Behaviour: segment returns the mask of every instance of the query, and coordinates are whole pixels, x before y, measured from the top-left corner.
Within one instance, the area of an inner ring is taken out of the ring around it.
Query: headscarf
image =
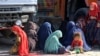
[[[88,8],[81,8],[79,9],[78,9],[74,15],[73,20],[74,18],[75,23],[81,16],[84,20],[87,16],[88,14]]]
[[[91,2],[90,7],[92,6],[93,8],[93,10],[89,10],[89,16],[92,16],[97,17],[98,15],[99,10],[98,6],[96,2]]]
[[[79,32],[82,38],[83,42],[83,49],[86,51],[92,50],[91,49],[87,43],[85,37],[84,32],[83,32],[78,24],[78,22],[75,28],[73,28],[73,30],[74,32],[72,33]]]
[[[18,48],[18,52],[19,56],[26,56],[24,55],[28,56],[29,52],[28,45],[28,41],[26,33],[18,26],[14,25],[16,26],[14,26],[10,29],[13,29],[11,30],[17,33],[21,40],[21,42],[19,44]]]
[[[69,21],[66,27],[66,32],[64,38],[63,36],[63,40],[62,44],[66,47],[69,45],[71,45],[73,39],[73,35],[72,37],[73,33],[72,29],[75,27],[75,23],[73,21]]]
[[[43,23],[40,27],[40,28],[38,32],[38,48],[42,50],[44,49],[44,45],[46,40],[48,37],[52,32],[51,28],[51,24],[48,22]]]
[[[38,35],[37,37],[38,26],[36,25],[37,24],[31,21],[28,21],[26,25],[25,26],[25,31],[28,37],[29,43],[29,50],[30,52],[35,50],[38,39],[37,40]]]
[[[45,46],[44,50],[46,53],[50,53],[54,52],[56,55],[58,53],[58,49],[63,46],[61,44],[59,41],[59,38],[63,37],[62,36],[62,32],[59,30],[57,30],[51,34],[47,39],[45,43]]]
[[[25,26],[25,32],[27,33],[28,37],[29,37],[36,40],[37,41],[38,40],[37,37],[37,33],[39,26],[38,28],[37,24],[31,21],[28,21],[26,25]]]
[[[54,33],[55,29],[52,22],[50,20],[46,19],[45,18],[44,22],[49,22],[51,25],[51,29]]]
[[[69,21],[66,27],[66,31],[69,32],[75,25],[74,21]]]
[[[23,27],[22,22],[21,20],[18,20],[14,23],[17,25],[21,27]]]

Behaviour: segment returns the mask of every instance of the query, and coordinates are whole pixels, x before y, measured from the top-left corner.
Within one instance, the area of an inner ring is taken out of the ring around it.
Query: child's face
[[[79,36],[75,36],[74,40],[79,40],[80,37]]]

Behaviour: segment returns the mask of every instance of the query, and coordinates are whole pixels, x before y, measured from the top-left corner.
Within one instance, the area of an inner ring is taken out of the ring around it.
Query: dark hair
[[[80,33],[74,33],[74,37],[73,35],[74,39],[77,35],[80,39]]]

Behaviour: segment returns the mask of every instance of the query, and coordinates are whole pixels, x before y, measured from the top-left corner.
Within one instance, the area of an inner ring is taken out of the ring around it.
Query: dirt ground
[[[35,55],[35,56],[96,56],[100,56],[100,49],[99,51],[97,50],[92,50],[94,51],[85,52],[82,54],[64,54],[60,55],[48,54],[41,54]],[[4,51],[0,51],[0,56],[12,56],[14,55],[9,55],[9,52],[5,50]],[[35,53],[30,53],[30,56],[34,56],[33,54]]]
[[[68,53],[60,55],[52,54],[38,54],[40,53],[37,54],[36,52],[32,53],[30,53],[30,56],[100,56],[100,49],[95,49],[87,52],[85,52],[81,54],[75,54],[74,52],[70,52],[73,54],[66,54]],[[9,55],[9,51],[11,47],[12,46],[0,46],[0,56],[12,56],[14,55]],[[37,55],[34,55],[35,54]],[[15,54],[15,56],[16,56],[16,55]]]

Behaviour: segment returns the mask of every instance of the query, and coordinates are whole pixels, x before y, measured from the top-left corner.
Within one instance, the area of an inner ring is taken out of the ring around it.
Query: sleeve
[[[54,35],[55,41],[58,45],[60,47],[64,46],[59,42],[59,39],[55,36]]]
[[[71,46],[72,47],[74,47],[74,43],[75,41],[73,39]]]
[[[79,41],[79,46],[82,47],[83,47],[83,41],[81,41],[83,40]]]

